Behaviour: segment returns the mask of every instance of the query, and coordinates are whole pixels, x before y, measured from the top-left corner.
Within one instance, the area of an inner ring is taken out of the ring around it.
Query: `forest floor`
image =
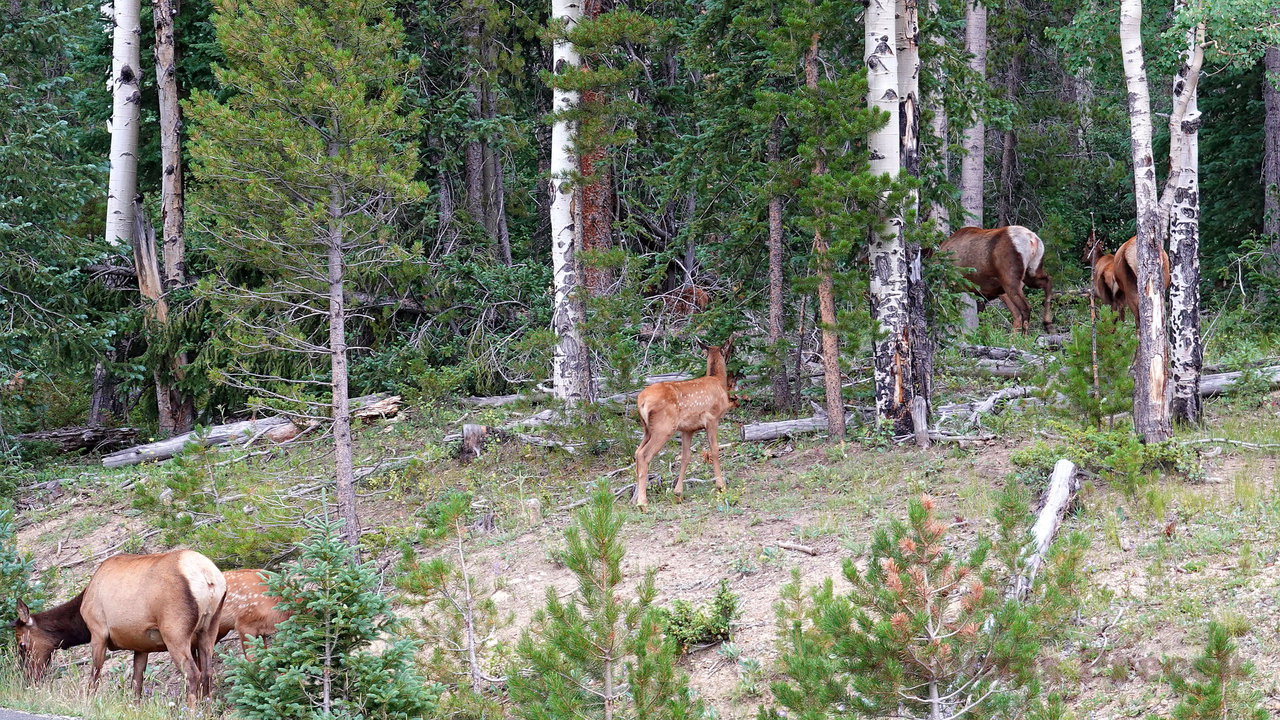
[[[739,408],[721,432],[728,493],[718,495],[710,482],[694,482],[679,505],[666,490],[651,491],[649,513],[626,509],[624,570],[630,588],[652,568],[662,605],[677,598],[706,603],[723,579],[742,600],[733,640],[738,655],[717,646],[694,650],[680,661],[696,689],[723,718],[754,718],[776,669],[775,601],[795,572],[808,587],[832,576],[843,587],[842,562],[864,557],[874,530],[905,515],[908,499],[927,492],[938,500],[939,515],[956,523],[948,538],[960,550],[996,528],[991,517],[995,495],[1030,456],[1072,452],[1062,420],[1034,407],[1020,407],[984,419],[996,440],[915,448],[867,435],[833,446],[816,436],[765,443],[737,443],[737,423],[760,419]],[[1199,472],[1149,472],[1122,481],[1104,471],[1090,477],[1063,528],[1090,538],[1085,570],[1089,582],[1081,613],[1043,660],[1049,687],[1063,692],[1077,718],[1127,718],[1168,711],[1172,701],[1161,663],[1199,654],[1210,618],[1242,626],[1241,656],[1257,667],[1252,684],[1274,717],[1280,709],[1280,453],[1225,443],[1197,444]],[[608,414],[592,424],[542,430],[580,448],[576,454],[511,442],[492,442],[481,457],[463,465],[444,438],[468,422],[493,424],[532,413],[528,406],[481,410],[425,400],[409,402],[397,419],[368,421],[357,430],[357,465],[372,469],[360,485],[364,541],[385,574],[391,575],[406,544],[421,556],[457,556],[457,542],[433,537],[433,505],[452,492],[470,492],[473,527],[461,545],[477,578],[495,586],[498,609],[513,616],[497,640],[511,644],[545,601],[548,587],[563,595],[574,587],[571,573],[554,559],[574,504],[602,477],[619,489],[632,481],[629,461],[637,429],[625,413]],[[20,494],[19,546],[35,553],[38,567],[60,600],[77,592],[101,558],[118,551],[158,551],[181,544],[206,552],[224,567],[278,563],[296,534],[299,499],[289,495],[324,478],[326,461],[321,444],[198,454],[182,461],[105,471],[90,458],[47,467],[27,489]],[[1280,443],[1280,392],[1209,400],[1205,428],[1178,431],[1179,442],[1214,436],[1255,443]],[[0,678],[0,706],[116,718],[117,700],[78,700],[86,651],[62,653],[60,676],[37,693],[21,690],[15,678]],[[982,397],[1005,381],[942,373],[938,390],[954,398]],[[164,716],[178,694],[172,686],[137,711],[139,718]],[[652,468],[667,481],[674,477],[679,448],[672,442]],[[114,653],[110,686],[125,685],[127,657]],[[173,686],[166,657],[156,655],[150,673]],[[690,475],[710,479],[710,466],[696,454]],[[787,541],[813,547],[814,556],[780,547]],[[746,657],[760,662],[761,674],[744,671]],[[1247,355],[1275,354],[1276,347],[1250,347]],[[219,496],[212,502],[183,504],[210,492]]]

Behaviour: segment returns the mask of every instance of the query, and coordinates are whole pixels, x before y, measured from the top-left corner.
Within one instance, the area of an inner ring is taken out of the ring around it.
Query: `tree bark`
[[[581,284],[577,254],[580,228],[575,224],[573,176],[577,166],[574,156],[575,125],[565,114],[577,107],[580,95],[575,91],[562,88],[555,84],[552,89],[554,121],[552,130],[550,170],[551,201],[550,216],[554,292],[553,305],[553,327],[557,340],[553,355],[552,382],[554,395],[571,407],[591,400],[592,390],[589,353],[582,337],[583,311],[579,294]],[[576,49],[564,34],[558,33],[553,45],[552,67],[556,77],[581,63]],[[579,0],[553,0],[551,22],[561,25],[560,31],[567,34],[581,18],[582,9]]]
[[[1173,382],[1172,416],[1174,420],[1193,424],[1200,422],[1202,407],[1199,386],[1203,357],[1200,327],[1200,302],[1198,144],[1198,132],[1202,122],[1197,103],[1198,81],[1204,57],[1203,43],[1204,25],[1188,29],[1184,60],[1173,86],[1174,108],[1186,107],[1181,116],[1171,114],[1170,137],[1179,139],[1171,144],[1171,177],[1174,183],[1169,220],[1169,252],[1171,268],[1170,304],[1171,370]],[[1185,6],[1185,0],[1179,0],[1175,3],[1180,12]]]
[[[465,207],[473,222],[482,226],[486,225],[485,205],[484,160],[483,140],[478,136],[469,140],[464,149],[464,173],[466,188]],[[471,97],[469,113],[473,121],[478,123],[482,118],[482,91],[479,64],[481,24],[479,18],[467,24],[463,32],[464,39],[474,61],[469,70],[468,93]]]
[[[1002,135],[1000,178],[1000,195],[998,205],[998,225],[1003,226],[1014,224],[1013,215],[1013,205],[1015,197],[1016,171],[1016,133],[1011,125]],[[1015,45],[1011,54],[1005,80],[1005,90],[1006,100],[1013,106],[1017,99],[1022,80],[1022,58],[1021,49]]]
[[[157,85],[162,157],[162,212],[164,270],[161,279],[166,293],[185,284],[185,234],[184,175],[181,146],[181,120],[175,30],[175,22],[178,10],[176,0],[155,0],[153,8]],[[185,395],[169,381],[181,380],[189,357],[184,353],[177,353],[163,361],[169,367],[156,375],[158,399],[161,393],[168,396],[158,402],[158,407],[167,407],[167,413],[159,417],[159,431],[164,436],[187,432],[193,427],[195,411],[193,399]],[[164,382],[160,381],[162,373],[170,377]]]
[[[778,409],[789,407],[791,403],[791,396],[784,357],[779,348],[783,333],[783,196],[776,186],[770,195],[768,207],[768,229],[767,242],[769,262],[769,295],[768,340],[776,355],[777,365],[771,376],[774,407]],[[774,118],[767,141],[766,156],[770,172],[779,172],[782,119],[780,115]]]
[[[331,398],[332,430],[334,440],[335,478],[338,512],[343,521],[342,537],[352,548],[357,548],[360,533],[354,486],[354,473],[352,456],[351,421],[348,382],[347,349],[345,334],[346,313],[344,287],[345,283],[343,210],[345,203],[343,189],[337,179],[330,180],[328,249],[327,254],[328,268],[329,340],[332,392]],[[340,149],[336,141],[330,140],[328,148],[328,157],[337,157]]]
[[[917,0],[899,0],[896,28],[898,63],[900,154],[903,172],[917,178],[921,175],[919,80],[921,65],[919,49],[920,32]],[[905,246],[909,263],[908,308],[912,368],[909,413],[921,413],[926,424],[929,418],[933,364],[933,345],[926,321],[926,293],[920,244],[909,241]],[[908,201],[909,212],[919,212],[919,192],[913,190]],[[911,419],[914,426],[916,419],[913,415]]]
[[[1120,36],[1128,97],[1137,217],[1137,272],[1139,303],[1138,321],[1139,343],[1134,365],[1135,385],[1133,414],[1135,429],[1145,442],[1160,442],[1171,438],[1170,397],[1172,386],[1168,381],[1168,350],[1163,288],[1163,268],[1160,260],[1161,226],[1152,148],[1152,126],[1149,91],[1143,55],[1141,31],[1142,0],[1121,0]]]
[[[902,237],[902,218],[896,216],[883,218],[874,230],[869,251],[871,312],[876,334],[874,345],[874,375],[877,418],[891,422],[898,434],[911,432],[910,405],[914,388],[910,307],[910,280],[912,261]],[[900,170],[900,123],[892,121],[899,115],[898,60],[893,47],[895,35],[895,5],[888,0],[872,0],[866,9],[865,47],[869,89],[867,99],[869,106],[886,114],[890,121],[871,134],[869,141],[871,153],[870,172],[896,179]]]
[[[936,96],[928,98],[926,103],[931,113],[930,128],[936,148],[925,156],[932,156],[932,161],[939,166],[944,184],[950,182],[949,123],[943,94],[940,83]],[[943,203],[937,201],[931,205],[927,219],[935,221],[941,234],[945,237],[951,233],[949,211]],[[938,13],[938,0],[928,0],[927,11],[934,16]],[[941,47],[945,47],[946,41],[942,35],[934,33],[930,41]]]
[[[112,115],[109,127],[111,136],[106,223],[106,240],[110,245],[131,244],[134,225],[133,213],[137,182],[136,173],[138,142],[140,98],[140,0],[116,0],[113,9],[114,28],[110,85],[113,101]]]
[[[596,252],[603,251],[612,247],[612,210],[613,198],[612,175],[607,164],[607,148],[602,142],[584,151],[579,159],[579,171],[584,183],[579,192],[582,222],[582,250]],[[583,263],[583,282],[591,296],[601,296],[606,292],[611,280],[611,274],[606,268]],[[594,89],[582,91],[581,105],[594,111],[592,122],[596,125],[603,123],[602,113],[606,99],[603,92]],[[603,11],[603,0],[583,0],[583,16],[587,19],[596,19]],[[589,70],[588,61],[583,60],[582,67]]]
[[[962,224],[983,227],[985,136],[985,122],[980,112],[973,125],[966,129],[962,143],[966,152],[961,161],[961,204],[967,216]],[[987,9],[981,0],[966,0],[966,18],[965,49],[971,55],[970,66],[985,82],[987,61]]]
[[[1262,89],[1265,107],[1264,131],[1265,135],[1263,167],[1264,210],[1263,235],[1273,238],[1270,247],[1273,262],[1280,264],[1280,86],[1280,44],[1267,47],[1264,57],[1264,76]],[[1280,17],[1280,8],[1273,13]]]
[[[812,248],[817,266],[819,311],[821,320],[822,354],[828,435],[830,440],[844,439],[846,427],[843,405],[842,375],[839,362],[839,341],[836,331],[836,317],[831,259],[828,240],[823,236],[820,217],[820,210],[816,210],[814,238]],[[811,36],[810,43],[804,58],[806,85],[812,92],[818,90],[818,59],[820,34],[815,32]],[[815,181],[827,172],[822,149],[817,152],[812,171]]]
[[[139,292],[143,299],[147,322],[160,330],[169,326],[169,308],[163,285],[154,231],[139,197],[135,201],[132,247]],[[158,367],[153,370],[157,404],[158,432],[165,437],[184,432],[191,428],[182,426],[192,421],[191,403],[173,386],[172,381],[181,370],[173,357],[163,361],[169,367],[162,369]]]

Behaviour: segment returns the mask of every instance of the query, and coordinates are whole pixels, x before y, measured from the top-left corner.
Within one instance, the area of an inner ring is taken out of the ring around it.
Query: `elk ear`
[[[31,615],[28,606],[23,601],[19,600],[17,603],[17,618],[19,623],[27,625],[31,625],[32,623]]]

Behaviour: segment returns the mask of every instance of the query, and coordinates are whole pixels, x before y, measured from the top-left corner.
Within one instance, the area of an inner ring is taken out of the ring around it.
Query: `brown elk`
[[[248,658],[248,637],[261,637],[265,646],[270,636],[275,633],[277,625],[290,617],[291,613],[278,608],[279,599],[269,593],[262,569],[243,569],[223,572],[226,583],[226,597],[220,618],[217,636],[219,640],[227,636],[233,628],[238,634],[243,655]]]
[[[1045,273],[1042,266],[1045,247],[1043,241],[1032,231],[1022,226],[1015,225],[992,229],[969,227],[959,229],[939,246],[938,253],[951,253],[954,264],[961,268],[972,268],[963,276],[977,287],[978,294],[986,301],[1000,297],[1012,313],[1014,332],[1027,332],[1032,311],[1023,291],[1023,285],[1043,289],[1045,293],[1042,321],[1047,331],[1053,320],[1051,308],[1052,284],[1050,276]]]
[[[45,674],[54,650],[90,643],[92,651],[91,689],[97,689],[107,650],[133,650],[133,691],[140,697],[149,652],[168,652],[187,681],[187,704],[194,706],[198,698],[209,694],[212,682],[212,654],[226,587],[222,574],[208,558],[188,549],[153,555],[119,555],[106,559],[94,574],[85,590],[67,603],[35,615],[19,600],[15,632],[24,673],[29,681],[37,681]]]
[[[646,486],[650,462],[677,430],[681,435],[681,464],[674,492],[677,503],[682,501],[685,475],[690,458],[693,432],[706,429],[709,455],[713,466],[718,492],[726,488],[721,470],[717,435],[718,423],[729,410],[738,405],[733,393],[734,380],[727,370],[727,363],[732,350],[733,336],[722,346],[704,346],[707,356],[706,373],[703,377],[687,380],[656,383],[645,388],[637,397],[637,409],[644,432],[642,440],[635,453],[636,473],[635,504],[642,510],[647,508]]]
[[[1119,311],[1120,319],[1124,320],[1126,307],[1130,310],[1136,323],[1138,316],[1139,287],[1137,277],[1137,240],[1136,235],[1123,243],[1117,251],[1113,265],[1113,272],[1116,290],[1116,298],[1112,305]],[[1163,278],[1163,287],[1166,291],[1171,284],[1170,265],[1168,256],[1165,250],[1161,247],[1160,256]]]
[[[1092,230],[1084,246],[1084,260],[1089,263],[1092,271],[1092,291],[1095,298],[1109,306],[1114,310],[1121,310],[1122,306],[1118,296],[1120,291],[1116,281],[1114,270],[1115,254],[1103,254],[1102,242]]]

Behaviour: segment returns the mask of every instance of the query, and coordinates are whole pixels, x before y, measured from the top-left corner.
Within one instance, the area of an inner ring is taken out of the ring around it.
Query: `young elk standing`
[[[1102,243],[1092,230],[1084,248],[1084,260],[1089,263],[1092,270],[1092,281],[1093,293],[1099,302],[1107,304],[1114,310],[1123,311],[1121,301],[1119,297],[1120,291],[1116,281],[1114,270],[1115,256],[1111,254],[1103,254]]]
[[[134,650],[133,692],[140,697],[148,653],[167,651],[187,681],[187,703],[194,707],[198,698],[210,694],[212,675],[212,653],[226,588],[223,575],[209,559],[194,551],[180,550],[162,554],[113,556],[102,563],[83,592],[69,602],[42,613],[31,614],[25,604],[19,601],[15,631],[24,672],[29,682],[41,679],[55,650],[91,643],[93,662],[89,686],[96,690],[107,650]]]
[[[270,595],[261,569],[243,569],[225,572],[226,598],[220,618],[217,637],[219,641],[234,629],[238,633],[243,655],[248,658],[248,637],[261,637],[265,646],[276,630],[277,625],[289,617],[291,613],[278,609],[279,598]]]
[[[721,470],[717,434],[719,420],[738,403],[733,397],[734,381],[728,372],[726,365],[732,349],[733,336],[722,346],[704,346],[707,354],[706,376],[689,380],[657,383],[645,388],[637,397],[637,407],[644,432],[643,438],[635,453],[636,473],[635,504],[643,510],[647,507],[646,489],[649,464],[676,431],[681,432],[681,464],[674,492],[677,503],[682,500],[686,470],[690,459],[692,434],[705,428],[718,492],[726,489]]]
[[[1044,289],[1045,294],[1042,321],[1046,331],[1050,328],[1053,319],[1051,309],[1052,281],[1042,268],[1045,247],[1043,242],[1033,231],[1017,225],[991,229],[968,227],[959,229],[940,245],[938,253],[952,253],[954,265],[963,268],[973,268],[963,276],[977,286],[979,295],[986,301],[1001,297],[1013,316],[1014,332],[1027,332],[1032,311],[1023,291],[1023,285]]]

